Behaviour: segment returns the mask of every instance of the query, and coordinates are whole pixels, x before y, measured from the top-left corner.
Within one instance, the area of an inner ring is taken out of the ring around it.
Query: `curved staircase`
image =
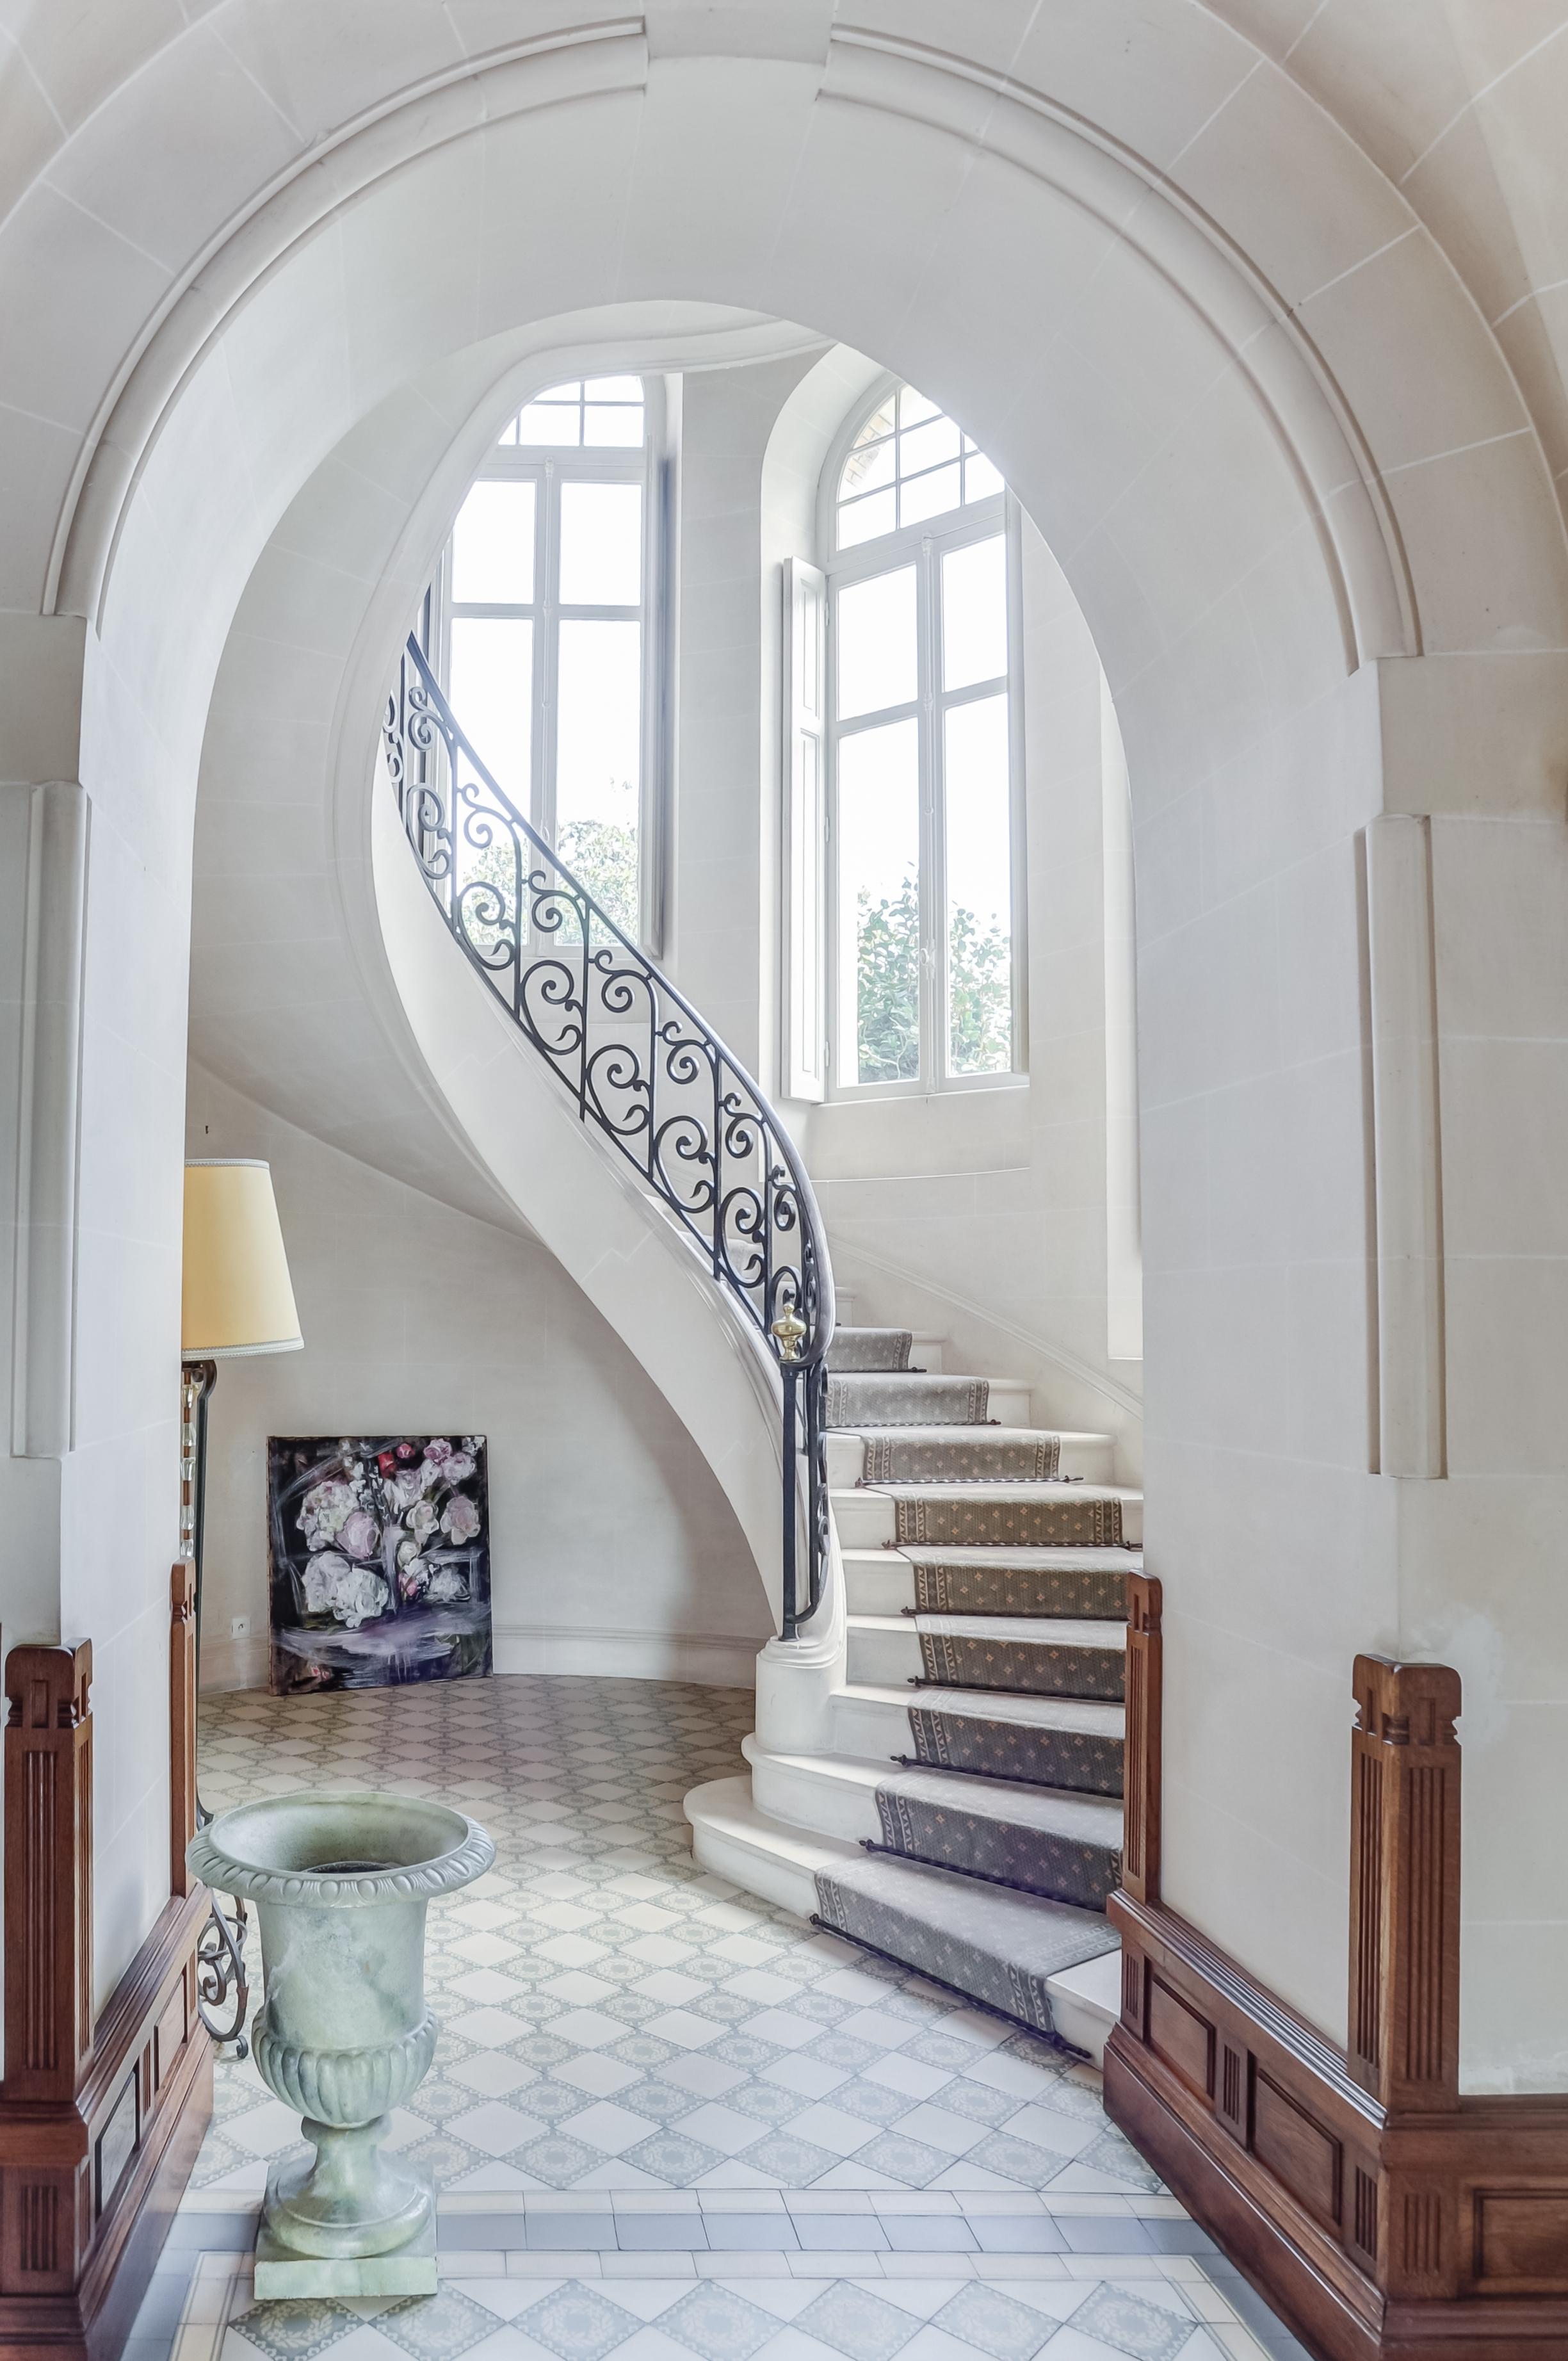
[[[745,1742],[752,1775],[708,1784],[685,1799],[697,1859],[709,1868],[979,2002],[1099,2058],[1119,2004],[1117,1938],[1104,1914],[1121,1863],[1126,1575],[1141,1570],[1141,1496],[1112,1484],[1110,1437],[1034,1429],[1025,1388],[942,1371],[938,1340],[922,1339],[917,1368],[908,1331],[840,1326],[828,1355],[828,1471],[845,1587],[844,1679],[827,1696],[822,1752],[773,1752],[755,1735]]]

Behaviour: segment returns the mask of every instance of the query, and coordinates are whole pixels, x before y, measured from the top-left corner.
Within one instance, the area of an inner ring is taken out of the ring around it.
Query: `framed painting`
[[[488,1508],[484,1436],[269,1437],[268,1491],[272,1691],[282,1695],[487,1675],[492,1668]]]

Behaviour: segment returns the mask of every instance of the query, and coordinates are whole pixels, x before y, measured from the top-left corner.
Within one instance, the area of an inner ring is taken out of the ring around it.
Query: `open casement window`
[[[785,928],[786,1091],[791,1097],[816,1102],[825,1098],[827,1083],[827,1031],[826,579],[820,570],[802,560],[792,560],[784,568],[784,775],[787,843]]]
[[[827,1078],[833,1095],[991,1086],[1023,1072],[1024,881],[1018,513],[995,470],[956,424],[907,388],[889,388],[838,450],[825,489],[827,620]]]
[[[665,489],[659,381],[627,376],[573,381],[538,394],[508,422],[460,509],[440,570],[435,661],[458,720],[500,785],[626,934],[656,952],[661,934],[665,605],[661,590]]]

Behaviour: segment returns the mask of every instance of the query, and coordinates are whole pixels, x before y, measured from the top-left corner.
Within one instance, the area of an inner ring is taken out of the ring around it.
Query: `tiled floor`
[[[442,2293],[418,2301],[251,2305],[248,2253],[268,2162],[295,2147],[299,2126],[246,2063],[221,2063],[214,2123],[130,2360],[309,2361],[331,2348],[336,2361],[1027,2361],[1048,2342],[1055,2361],[1206,2361],[1300,2353],[1102,2115],[1097,2075],[1054,2049],[700,1872],[692,1861],[680,1799],[692,1784],[734,1768],[752,1709],[748,1692],[535,1677],[281,1702],[249,1693],[203,1709],[202,1786],[214,1809],[251,1795],[334,1784],[439,1795],[482,1820],[498,1841],[495,1871],[431,1913],[427,1988],[443,2029],[435,2066],[389,2137],[433,2166],[441,2193]]]

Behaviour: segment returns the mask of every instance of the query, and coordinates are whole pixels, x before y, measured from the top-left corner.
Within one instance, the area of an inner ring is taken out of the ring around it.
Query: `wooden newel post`
[[[5,1684],[9,1712],[5,1735],[5,2097],[9,2101],[71,2101],[93,2050],[93,1971],[91,1642],[72,1645],[15,1647],[5,1661]]]
[[[172,1564],[170,1584],[170,1894],[182,1898],[196,1883],[186,1866],[186,1850],[197,1828],[197,1639],[195,1620],[195,1568],[192,1559],[183,1556]]]
[[[1122,1886],[1135,1899],[1145,1904],[1157,1901],[1159,1893],[1162,1649],[1161,1628],[1162,1587],[1157,1576],[1129,1575],[1124,1686],[1124,1825]]]
[[[1395,2117],[1453,2111],[1458,2098],[1461,1752],[1453,1729],[1463,1701],[1459,1675],[1450,1667],[1359,1655],[1353,1672],[1357,1715],[1352,1743],[1349,2060],[1351,2073]]]

